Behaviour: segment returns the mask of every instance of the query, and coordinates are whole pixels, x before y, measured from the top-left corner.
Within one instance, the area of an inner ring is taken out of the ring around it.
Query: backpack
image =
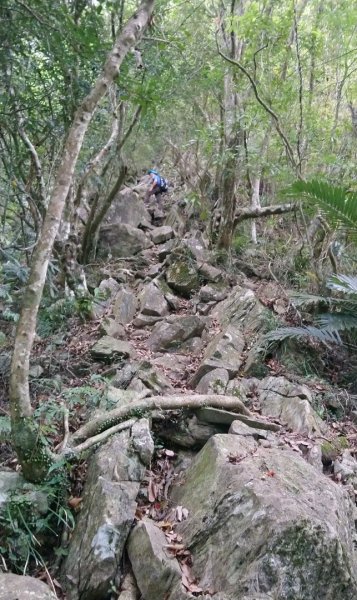
[[[160,192],[167,192],[168,190],[168,184],[167,180],[160,176],[160,181],[159,185],[160,187]]]

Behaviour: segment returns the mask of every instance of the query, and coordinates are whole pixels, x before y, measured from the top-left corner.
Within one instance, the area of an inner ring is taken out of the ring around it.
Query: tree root
[[[251,412],[246,408],[241,400],[235,396],[211,395],[188,395],[183,395],[161,396],[156,396],[134,402],[108,412],[93,419],[84,425],[73,434],[71,438],[70,446],[73,446],[73,452],[77,454],[78,448],[72,443],[84,440],[90,441],[89,438],[98,434],[105,432],[125,419],[136,416],[141,416],[143,413],[157,409],[163,410],[192,409],[196,409],[204,406],[208,406],[228,410],[236,411],[248,417],[252,416]]]

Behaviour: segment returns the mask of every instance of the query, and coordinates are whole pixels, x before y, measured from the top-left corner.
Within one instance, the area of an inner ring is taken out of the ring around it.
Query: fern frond
[[[329,217],[329,221],[335,225],[344,225],[357,236],[357,193],[348,192],[345,188],[332,185],[324,181],[318,180],[313,180],[309,182],[297,181],[286,191],[286,195],[302,198],[308,200],[316,205]]]
[[[290,339],[302,337],[311,337],[325,344],[337,344],[341,345],[342,343],[341,339],[337,331],[331,331],[325,330],[312,326],[302,326],[300,327],[282,327],[268,333],[264,336],[264,340],[270,342],[274,341],[279,342],[290,338]]]

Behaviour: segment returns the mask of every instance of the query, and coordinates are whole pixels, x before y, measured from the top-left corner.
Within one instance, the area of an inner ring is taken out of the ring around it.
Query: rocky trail
[[[74,380],[83,376],[88,362],[91,370],[111,380],[89,411],[104,418],[107,411],[154,399],[152,408],[131,413],[126,429],[114,435],[89,458],[85,485],[78,502],[77,523],[66,544],[68,553],[56,578],[61,583],[56,592],[69,600],[183,600],[201,597],[217,600],[354,600],[357,596],[356,515],[357,475],[356,445],[357,429],[350,419],[326,424],[315,410],[329,399],[339,402],[338,394],[325,382],[315,379],[308,383],[289,373],[279,361],[263,352],[263,336],[277,319],[294,320],[294,307],[275,282],[249,279],[237,269],[224,270],[210,253],[203,234],[193,226],[189,207],[181,208],[167,200],[162,214],[154,206],[148,211],[143,202],[141,189],[121,191],[100,234],[98,253],[105,261],[92,275],[101,293],[93,308],[94,321],[69,343],[79,357],[69,368]],[[162,404],[175,399],[190,399],[190,405],[164,411]],[[44,370],[49,369],[38,344],[37,360]],[[224,398],[237,403],[237,408],[224,409]]]

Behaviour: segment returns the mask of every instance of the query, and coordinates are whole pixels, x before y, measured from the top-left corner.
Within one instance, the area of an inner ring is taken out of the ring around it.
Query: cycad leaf
[[[299,292],[295,292],[291,294],[291,298],[295,306],[301,308],[310,307],[308,308],[316,307],[320,308],[330,306],[332,299],[329,297],[320,296],[306,293]]]
[[[357,314],[353,315],[342,313],[325,313],[315,318],[316,324],[324,330],[334,334],[345,331],[357,330]]]
[[[336,225],[344,224],[350,230],[357,234],[357,193],[348,192],[345,188],[331,185],[329,183],[319,180],[313,180],[309,182],[297,181],[286,191],[286,195],[303,198],[315,204],[328,216],[330,221]]]
[[[327,282],[327,286],[331,289],[343,292],[347,294],[357,294],[357,276],[350,276],[342,274],[336,274],[331,277]]]
[[[300,327],[287,327],[279,328],[266,334],[263,340],[270,341],[282,341],[289,338],[312,337],[317,340],[324,343],[342,344],[341,339],[337,331],[331,331],[325,330],[312,326],[302,326]]]

